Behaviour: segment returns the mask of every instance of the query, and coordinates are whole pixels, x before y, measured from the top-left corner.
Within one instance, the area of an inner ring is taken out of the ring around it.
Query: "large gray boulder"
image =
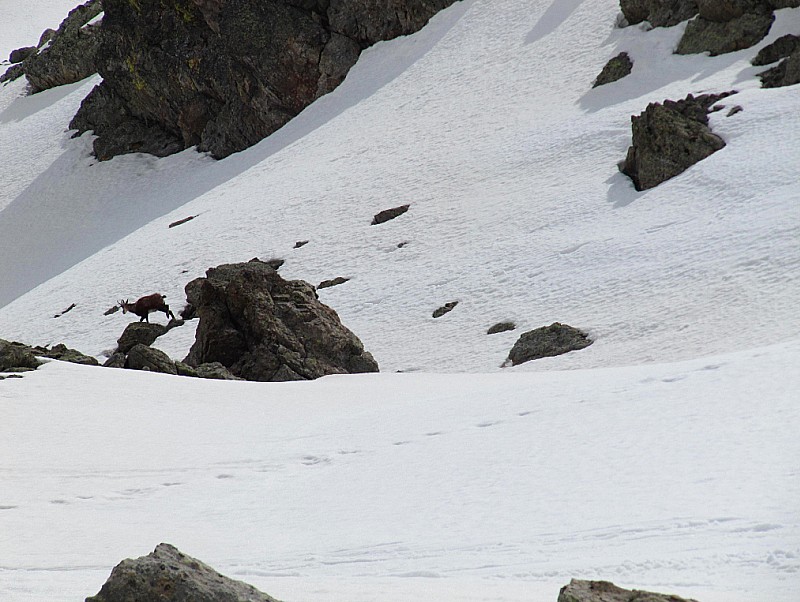
[[[758,74],[764,88],[771,88],[788,86],[800,83],[800,47],[777,65],[765,71]]]
[[[768,33],[774,20],[772,12],[762,7],[751,12],[745,12],[728,20],[715,20],[699,17],[689,22],[676,50],[676,54],[693,54],[708,52],[713,56],[736,51],[751,47],[761,41]]]
[[[627,52],[622,52],[608,61],[594,82],[593,87],[609,84],[619,80],[631,73],[633,66],[633,62]]]
[[[654,27],[666,27],[673,26],[683,21],[694,17],[698,12],[697,0],[620,0],[620,5],[622,12],[629,24],[636,24],[647,20]]]
[[[135,559],[125,559],[113,569],[109,578],[96,595],[86,598],[86,602],[154,602],[158,601],[181,602],[278,602],[274,598],[245,583],[225,577],[204,563],[182,553],[172,545],[161,543],[151,554]]]
[[[37,92],[61,85],[77,82],[97,72],[95,58],[100,42],[100,24],[87,24],[102,12],[101,0],[90,0],[74,8],[62,22],[57,31],[43,34],[37,47],[32,50],[27,49],[20,64],[0,77],[0,81],[12,80],[25,74],[29,82],[31,94]]]
[[[518,339],[512,348],[504,365],[510,365],[515,366],[532,360],[560,355],[568,352],[582,349],[592,344],[592,340],[583,332],[571,326],[556,322],[548,326],[539,328],[523,333]]]
[[[117,342],[118,346],[117,351],[126,354],[131,349],[139,343],[149,347],[160,336],[164,334],[168,331],[167,327],[157,323],[137,322],[131,322],[125,329]]]
[[[178,374],[177,368],[174,361],[171,360],[167,354],[160,350],[141,344],[137,344],[128,351],[123,367],[128,369],[148,371],[174,375]]]
[[[104,0],[103,34],[97,57],[103,82],[90,93],[69,126],[79,131],[95,131],[94,154],[102,159],[129,152],[144,152],[163,156],[194,146],[218,159],[251,146],[284,125],[317,98],[338,87],[362,50],[373,43],[418,31],[436,13],[456,0],[221,0]]]
[[[589,581],[572,579],[570,583],[561,589],[557,602],[698,602],[692,599],[686,599],[676,596],[636,590],[627,590],[616,586],[612,583],[605,581]]]
[[[379,367],[357,337],[341,323],[335,311],[319,301],[313,286],[303,281],[286,281],[267,263],[253,260],[247,263],[229,264],[209,269],[205,278],[196,279],[186,286],[187,300],[195,307],[200,320],[196,333],[196,340],[184,362],[195,367],[205,363],[218,362],[227,367],[234,375],[248,380],[277,381],[313,379],[329,374],[377,372]]]
[[[12,342],[0,339],[0,371],[20,371],[33,370],[42,364],[31,347],[17,342]]]
[[[685,99],[677,101],[666,100],[663,104],[651,103],[641,115],[632,117],[632,143],[620,170],[631,178],[636,189],[640,191],[654,187],[660,183],[681,173],[696,163],[724,147],[726,143],[708,127],[708,111],[716,102],[732,93],[694,96],[690,94]]]

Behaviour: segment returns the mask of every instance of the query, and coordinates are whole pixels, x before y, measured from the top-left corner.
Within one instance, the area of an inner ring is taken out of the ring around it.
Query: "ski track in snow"
[[[129,320],[102,314],[119,299],[159,291],[179,310],[185,284],[215,264],[284,257],[283,276],[313,283],[343,275],[349,282],[319,292],[380,362],[384,374],[285,384],[219,383],[49,363],[21,380],[0,380],[0,601],[78,600],[97,591],[115,564],[167,541],[220,570],[285,600],[552,600],[571,577],[610,579],[624,586],[672,592],[707,602],[795,602],[800,568],[798,397],[800,258],[800,191],[796,179],[800,127],[796,87],[762,91],[749,60],[768,42],[800,28],[800,9],[780,10],[768,38],[753,48],[719,57],[671,55],[685,25],[664,29],[614,28],[619,6],[615,0],[462,0],[435,17],[420,33],[367,49],[342,85],[261,144],[217,163],[191,150],[165,159],[130,154],[100,164],[91,157],[91,135],[73,139],[66,125],[97,78],[25,98],[23,81],[0,87],[0,337],[38,344],[63,343],[103,358]],[[630,118],[652,101],[737,89],[710,123],[729,146],[655,189],[638,194],[616,167],[630,143]],[[500,370],[518,334],[556,320],[587,329],[596,342],[582,351]],[[71,5],[34,2],[9,17],[9,3],[0,0],[0,51],[35,42],[44,26],[55,27]],[[634,73],[613,85],[589,89],[606,60],[624,50],[634,59]],[[197,324],[188,323],[156,344],[178,360],[187,353]],[[409,203],[409,212],[380,226],[369,226],[375,212]],[[487,337],[488,326],[510,319],[515,330]],[[438,320],[430,312],[456,299],[459,306]],[[168,224],[191,215],[197,218],[172,229]]]

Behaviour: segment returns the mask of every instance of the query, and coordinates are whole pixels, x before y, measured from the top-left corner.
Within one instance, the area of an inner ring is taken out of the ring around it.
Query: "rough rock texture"
[[[374,215],[371,225],[378,225],[396,218],[405,213],[409,210],[410,206],[411,205],[408,204],[397,207],[384,210]]]
[[[246,263],[228,264],[209,269],[205,278],[197,279],[186,285],[187,300],[195,307],[200,320],[194,344],[184,362],[192,366],[219,361],[235,375],[247,380],[278,381],[312,379],[329,374],[379,371],[377,364],[356,336],[341,323],[335,311],[319,301],[313,286],[303,281],[286,281],[273,269],[263,262],[255,260]]]
[[[774,67],[758,74],[764,88],[771,88],[788,86],[800,83],[800,48],[794,50],[789,56]]]
[[[432,318],[438,318],[443,316],[451,311],[458,305],[459,301],[452,301],[446,303],[442,306],[436,309],[432,314]]]
[[[622,12],[629,24],[633,25],[647,20],[654,27],[667,27],[675,25],[696,15],[698,11],[697,0],[620,0],[620,5]]]
[[[364,48],[379,41],[418,31],[436,13],[456,0],[181,0],[104,0],[103,36],[98,54],[98,69],[104,80],[85,100],[69,127],[81,132],[93,130],[98,136],[94,144],[95,154],[102,159],[129,152],[144,152],[164,156],[194,145],[218,159],[251,146],[285,124],[318,97],[336,88]]]
[[[10,342],[0,338],[0,371],[19,371],[34,370],[43,363],[37,359],[36,354],[31,347],[17,342]]]
[[[37,47],[33,46],[24,47],[12,50],[9,56],[9,62],[13,64],[21,63],[23,61],[28,58],[33,54],[37,52]]]
[[[344,277],[337,277],[335,278],[322,281],[317,285],[316,289],[322,289],[340,285],[346,283],[351,279]]]
[[[168,328],[162,325],[154,323],[138,322],[134,322],[127,325],[117,342],[118,346],[117,351],[125,354],[138,344],[149,346],[160,336],[166,333]]]
[[[681,173],[694,164],[724,147],[725,143],[720,137],[712,133],[708,125],[707,113],[712,105],[733,92],[714,95],[689,96],[681,101],[664,101],[663,105],[658,103],[651,103],[641,115],[632,117],[632,142],[621,170],[632,179],[637,191],[645,190]]]
[[[755,12],[746,12],[739,16],[726,21],[715,21],[699,17],[689,22],[676,50],[676,54],[692,54],[704,52],[708,52],[713,56],[736,51],[751,47],[763,39],[769,31],[775,16],[771,12],[764,10],[759,10]]]
[[[113,569],[109,578],[96,596],[86,598],[86,602],[142,602],[149,601],[190,602],[277,602],[275,599],[247,584],[225,577],[203,563],[182,553],[171,545],[162,543],[149,555],[135,559],[124,560]]]
[[[515,366],[528,361],[545,357],[560,355],[570,351],[579,350],[589,346],[592,342],[585,333],[571,326],[559,323],[554,323],[549,326],[539,328],[522,334],[512,348],[505,363]]]
[[[756,56],[752,59],[751,64],[755,66],[763,66],[771,64],[788,57],[797,50],[800,49],[800,36],[788,34],[778,38],[772,43],[761,49]]]
[[[495,324],[488,329],[487,332],[488,335],[500,333],[510,331],[516,329],[516,323],[509,321],[504,322],[500,322]]]
[[[58,86],[79,81],[97,72],[95,58],[100,43],[101,29],[100,24],[86,25],[102,11],[101,0],[90,0],[71,11],[61,24],[58,30],[49,35],[46,31],[40,40],[38,47],[23,60],[19,68],[0,77],[0,81],[15,79],[23,74],[27,76],[32,93]]]
[[[621,53],[609,60],[600,73],[592,86],[596,87],[614,82],[630,74],[633,66],[633,62],[625,51]]]
[[[166,353],[143,344],[137,344],[128,351],[124,366],[125,368],[137,370],[143,370],[168,374],[177,375],[177,369],[174,363]]]
[[[694,600],[686,599],[675,596],[635,590],[627,590],[620,588],[609,582],[603,581],[588,581],[572,579],[569,584],[561,589],[557,602],[697,602]]]
[[[34,347],[33,350],[37,356],[44,357],[77,364],[98,366],[99,364],[96,358],[84,354],[76,350],[68,348],[63,344],[58,344],[49,348],[43,347]]]

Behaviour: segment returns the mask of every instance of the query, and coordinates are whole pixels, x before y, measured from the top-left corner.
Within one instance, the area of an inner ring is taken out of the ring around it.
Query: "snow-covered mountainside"
[[[190,150],[164,159],[130,154],[102,163],[91,156],[91,134],[73,139],[66,125],[99,77],[25,97],[24,80],[0,87],[0,338],[41,345],[61,342],[102,359],[130,320],[127,314],[102,315],[119,300],[159,291],[179,310],[185,284],[220,263],[283,258],[282,276],[316,283],[342,275],[348,282],[318,292],[377,359],[384,374],[289,384],[219,383],[52,363],[24,378],[0,383],[0,600],[74,600],[95,593],[118,559],[145,554],[162,540],[285,600],[553,600],[571,576],[607,578],[628,586],[672,591],[707,602],[793,602],[800,583],[799,439],[800,317],[795,304],[800,288],[800,131],[798,86],[762,90],[750,61],[759,49],[786,33],[800,34],[800,9],[779,9],[768,37],[756,47],[716,57],[672,54],[684,28],[619,27],[616,0],[460,0],[416,34],[367,49],[341,86],[262,143],[218,162]],[[639,193],[617,167],[631,142],[630,118],[652,102],[737,90],[709,120],[728,146],[656,188]],[[501,369],[519,333],[557,321],[582,328],[596,341],[584,350]],[[73,3],[31,1],[23,11],[1,0],[0,58],[57,24]],[[605,62],[623,50],[635,61],[632,73],[616,83],[591,89]],[[194,337],[191,321],[156,343],[176,359],[184,357]],[[383,225],[370,225],[374,213],[408,203],[409,212]],[[499,321],[514,321],[518,329],[489,336],[485,331]],[[456,300],[455,310],[435,320],[433,310]]]

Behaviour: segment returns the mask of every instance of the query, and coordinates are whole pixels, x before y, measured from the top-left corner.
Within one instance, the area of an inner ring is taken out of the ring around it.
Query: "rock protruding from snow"
[[[117,352],[127,354],[129,350],[138,344],[149,346],[159,337],[167,332],[168,328],[160,324],[155,323],[137,322],[131,322],[125,329],[117,342],[118,345]]]
[[[374,215],[371,225],[378,225],[396,218],[405,213],[409,210],[410,206],[408,203],[404,205],[381,211]]]
[[[676,54],[693,54],[708,52],[714,56],[748,48],[760,42],[768,33],[774,20],[774,15],[765,3],[751,3],[746,11],[730,10],[731,5],[737,6],[741,3],[731,3],[726,0],[708,3],[719,9],[710,13],[710,17],[705,18],[701,15],[689,22],[676,50]]]
[[[313,379],[330,374],[377,372],[378,366],[356,335],[345,327],[334,310],[320,302],[313,286],[305,281],[285,281],[271,266],[257,260],[244,263],[222,265],[208,270],[206,277],[194,280],[186,286],[187,298],[200,318],[195,341],[185,361],[190,367],[210,362],[220,362],[238,377],[256,381],[281,381]]]
[[[86,598],[86,602],[121,602],[167,600],[171,602],[278,602],[274,598],[243,582],[225,577],[204,563],[182,553],[172,545],[161,543],[149,555],[134,559],[123,560],[113,569],[109,578],[96,596]]]
[[[629,24],[633,25],[647,20],[653,27],[669,27],[691,18],[698,13],[698,0],[620,0],[620,5],[622,12]]]
[[[609,60],[600,73],[594,82],[593,87],[604,85],[617,81],[630,74],[633,66],[633,62],[627,52],[621,52],[616,56]]]
[[[0,339],[0,371],[13,372],[34,370],[43,363],[38,360],[35,353],[32,348],[21,343],[8,341]]]
[[[651,103],[641,115],[632,117],[632,144],[620,170],[631,178],[637,190],[642,191],[653,187],[681,173],[696,163],[724,147],[726,143],[709,129],[707,116],[712,105],[733,92],[710,94],[695,97],[690,94],[685,99],[677,101],[666,100],[663,104]]]
[[[592,344],[592,340],[585,333],[578,329],[568,325],[557,322],[547,326],[523,333],[518,339],[510,351],[505,364],[515,366],[532,360],[560,355],[568,352],[582,349]]]
[[[606,581],[591,581],[572,579],[570,583],[561,589],[557,602],[698,602],[692,599],[685,599],[677,596],[636,590],[626,590]]]
[[[124,366],[129,369],[155,372],[167,374],[177,375],[178,372],[174,361],[170,359],[168,355],[162,351],[143,344],[137,344],[128,351]]]
[[[30,84],[32,93],[79,81],[97,72],[96,53],[100,43],[101,28],[99,24],[88,24],[103,11],[100,0],[90,0],[72,10],[52,35],[43,34],[38,46],[15,58],[25,58],[1,77],[0,81],[12,80],[25,74]]]
[[[433,15],[456,0],[301,0],[237,0],[158,1],[104,0],[103,36],[98,53],[98,69],[104,81],[88,95],[69,127],[84,132],[92,129],[98,137],[93,143],[96,156],[104,160],[123,153],[144,152],[164,157],[194,145],[218,159],[251,146],[287,123],[314,100],[338,87],[364,48],[377,42],[417,32]]]
[[[764,88],[782,87],[800,83],[800,36],[788,34],[779,38],[771,44],[761,49],[751,63],[756,66],[767,65],[778,61],[782,61],[773,67],[758,74]]]

